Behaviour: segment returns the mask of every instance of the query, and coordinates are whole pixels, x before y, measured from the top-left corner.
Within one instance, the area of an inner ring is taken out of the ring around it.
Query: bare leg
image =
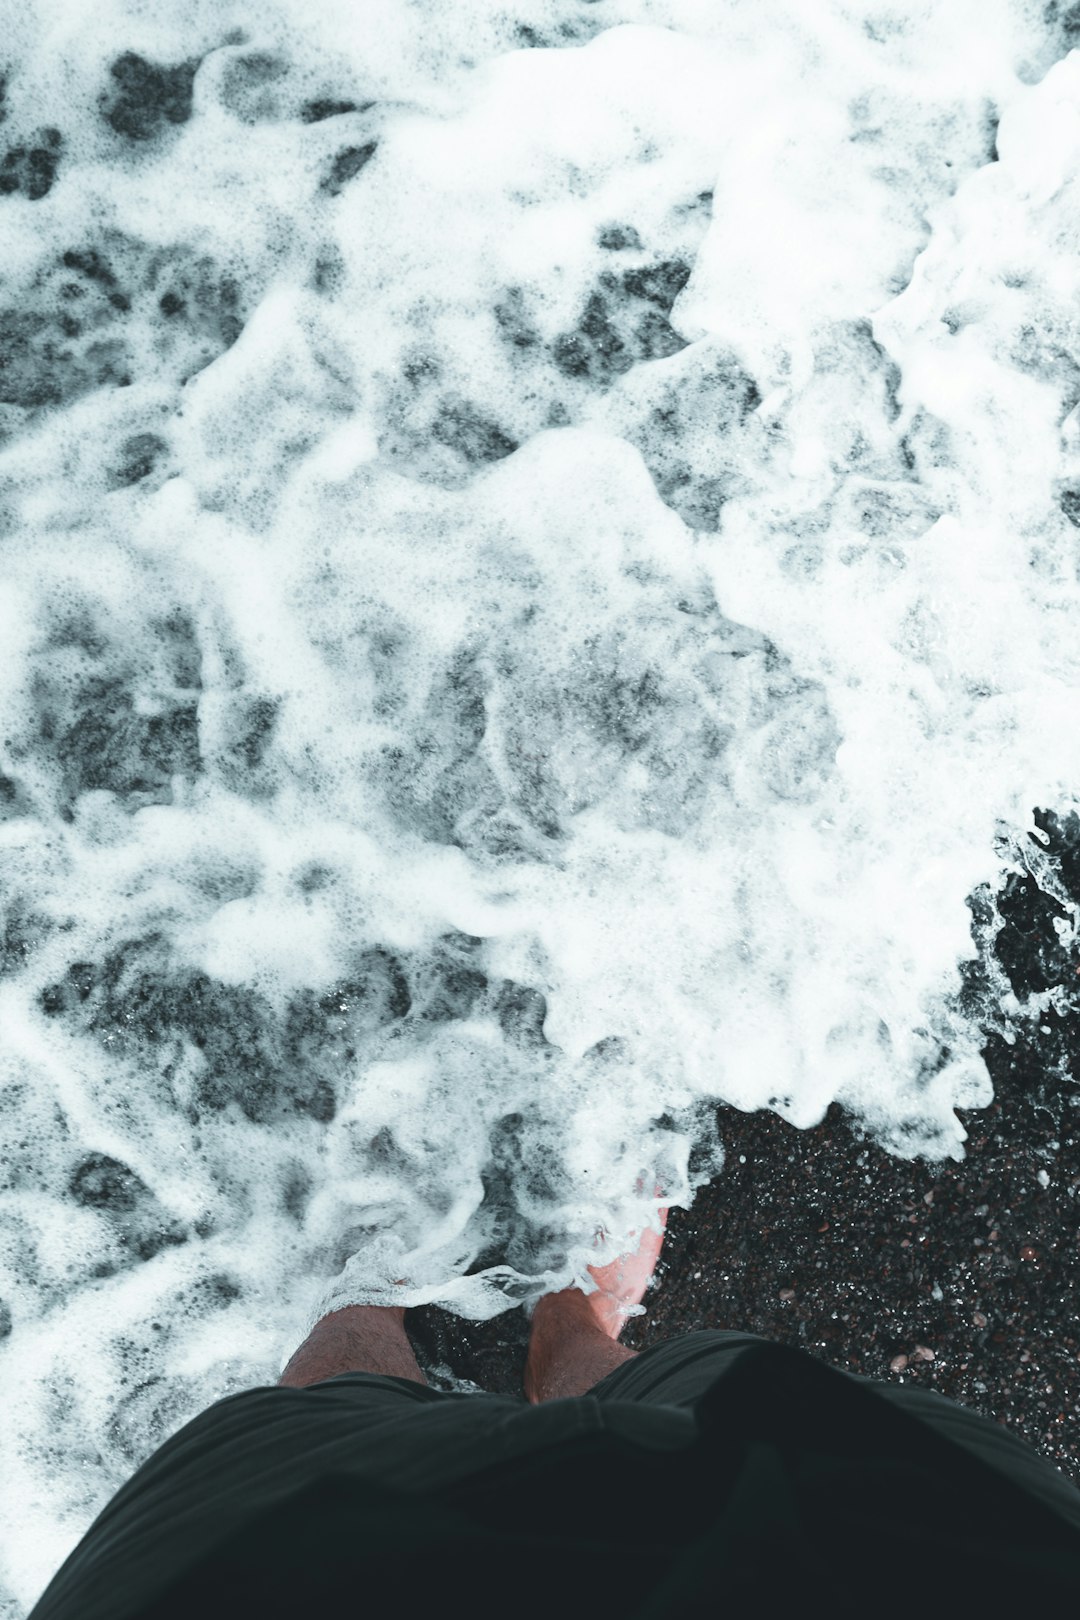
[[[535,1307],[524,1379],[524,1391],[531,1404],[583,1394],[608,1373],[638,1353],[617,1342],[626,1320],[625,1306],[640,1303],[656,1265],[663,1239],[666,1210],[660,1212],[661,1232],[644,1231],[636,1248],[608,1265],[589,1269],[598,1291],[587,1295],[576,1287],[543,1297]]]
[[[304,1387],[344,1372],[359,1371],[393,1375],[426,1384],[404,1329],[404,1308],[352,1305],[331,1313],[320,1320],[290,1360],[279,1381],[279,1385],[296,1388]]]
[[[589,1298],[577,1288],[543,1297],[535,1308],[524,1379],[524,1388],[528,1400],[533,1403],[583,1394],[608,1373],[637,1353],[620,1343],[598,1325],[589,1307]]]

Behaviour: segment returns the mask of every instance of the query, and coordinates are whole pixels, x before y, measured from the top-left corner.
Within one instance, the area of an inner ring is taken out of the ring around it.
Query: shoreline
[[[1066,1091],[1054,1097],[1004,1088],[996,1076],[998,1095],[991,1107],[961,1117],[969,1134],[963,1161],[932,1162],[895,1159],[858,1131],[835,1104],[817,1127],[799,1131],[772,1113],[720,1109],[717,1123],[727,1156],[723,1174],[699,1192],[691,1210],[672,1209],[655,1289],[646,1297],[647,1315],[630,1320],[623,1341],[637,1349],[699,1327],[733,1327],[804,1348],[834,1366],[885,1381],[911,1381],[1001,1421],[1080,1485],[1080,1377],[1080,1250],[1073,1211],[1080,1192],[1080,1111]],[[429,1307],[409,1313],[409,1328],[424,1370],[443,1368],[497,1393],[519,1393],[528,1326],[520,1310],[476,1324]]]

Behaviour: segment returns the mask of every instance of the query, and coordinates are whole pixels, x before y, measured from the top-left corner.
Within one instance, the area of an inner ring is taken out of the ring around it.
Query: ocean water
[[[1073,941],[1077,914],[1032,819],[1038,806],[1069,812],[1080,780],[1080,321],[1080,9],[1051,1],[507,0],[142,5],[41,0],[3,11],[0,210],[0,1615],[20,1616],[118,1484],[167,1434],[218,1396],[275,1377],[306,1326],[328,1304],[393,1298],[486,1318],[576,1280],[628,1230],[724,1171],[713,1118],[718,1100],[812,1125],[835,1100],[897,1155],[961,1155],[961,1110],[990,1102],[982,1035],[1042,1016],[1057,990],[1019,998],[999,971],[964,998],[960,972],[995,930],[994,890],[1020,872],[1058,899],[1060,945]]]

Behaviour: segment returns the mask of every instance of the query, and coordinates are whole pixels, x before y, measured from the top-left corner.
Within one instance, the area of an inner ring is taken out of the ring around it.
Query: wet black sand
[[[963,1162],[899,1161],[868,1142],[834,1108],[817,1128],[800,1132],[770,1113],[743,1114],[725,1108],[718,1117],[728,1159],[722,1175],[698,1195],[691,1211],[673,1211],[657,1283],[647,1298],[648,1315],[630,1323],[624,1341],[638,1348],[697,1327],[736,1327],[800,1346],[830,1364],[877,1378],[916,1381],[1006,1423],[1080,1484],[1080,1248],[1076,1217],[1080,1185],[1080,1095],[1069,1085],[1053,1100],[1004,1081],[992,1108],[964,1117],[969,1138]],[[409,1327],[422,1362],[496,1390],[519,1391],[527,1325],[520,1310],[480,1325],[428,1309],[410,1314]]]

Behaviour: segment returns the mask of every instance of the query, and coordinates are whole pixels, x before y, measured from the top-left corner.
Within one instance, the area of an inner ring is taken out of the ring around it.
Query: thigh
[[[589,1393],[599,1400],[614,1400],[663,1405],[692,1406],[700,1396],[737,1363],[745,1352],[768,1341],[757,1335],[740,1331],[707,1329],[696,1331],[653,1345],[606,1376]]]
[[[836,1376],[871,1390],[879,1399],[908,1413],[944,1439],[1000,1473],[1080,1530],[1080,1491],[1061,1471],[1021,1438],[996,1421],[966,1408],[936,1392],[875,1380],[837,1369],[828,1369]],[[609,1375],[590,1392],[599,1399],[691,1406],[738,1364],[747,1352],[773,1343],[759,1335],[727,1330],[701,1330],[653,1346]],[[807,1351],[792,1350],[792,1355],[807,1356]]]
[[[257,1491],[272,1494],[300,1471],[321,1470],[331,1458],[337,1467],[359,1463],[384,1433],[426,1411],[453,1406],[462,1401],[489,1399],[451,1394],[405,1379],[372,1373],[347,1373],[304,1388],[258,1386],[221,1399],[191,1420],[145,1461],[104,1511],[113,1514],[134,1496],[144,1499],[162,1492],[178,1503],[189,1495],[205,1501],[208,1494],[241,1497]]]
[[[907,1385],[896,1385],[866,1379],[884,1399],[908,1412],[961,1448],[1004,1475],[1080,1529],[1080,1491],[1059,1469],[1040,1454],[1027,1442],[997,1421],[967,1408],[936,1392]]]
[[[496,1427],[510,1403],[498,1397],[456,1395],[381,1374],[346,1374],[303,1389],[261,1386],[224,1398],[190,1421],[148,1459],[105,1507],[43,1594],[33,1616],[112,1620],[137,1611],[142,1601],[260,1514],[273,1510],[323,1475],[366,1471],[378,1479],[411,1460],[417,1472],[440,1462],[440,1451],[452,1451],[455,1414],[462,1403],[471,1403],[485,1427]]]

